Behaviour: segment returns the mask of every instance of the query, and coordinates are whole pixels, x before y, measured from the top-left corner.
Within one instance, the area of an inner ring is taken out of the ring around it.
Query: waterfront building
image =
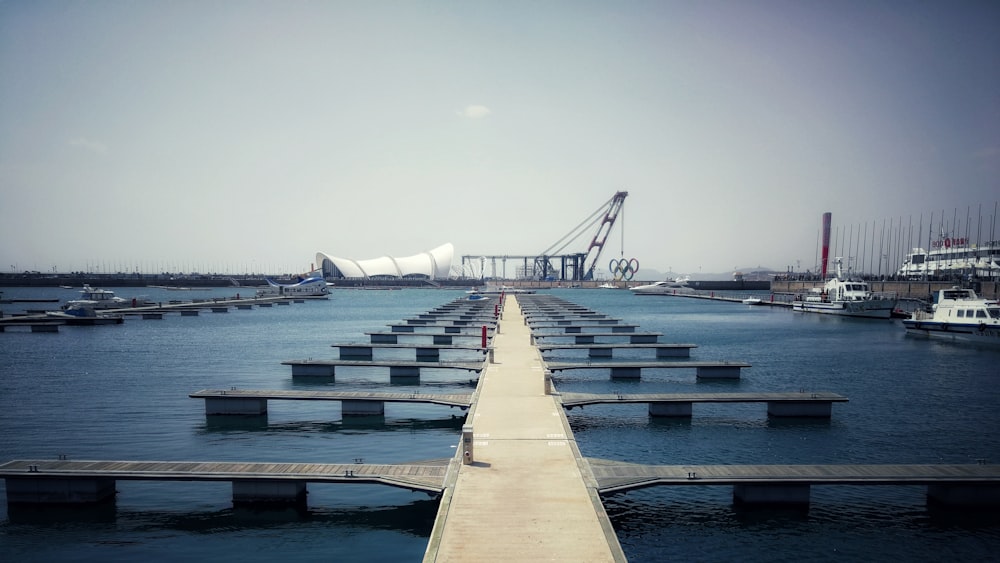
[[[384,256],[379,258],[360,260],[336,257],[322,252],[316,253],[316,262],[325,278],[411,278],[444,279],[448,278],[455,247],[449,242],[428,251],[405,257]]]

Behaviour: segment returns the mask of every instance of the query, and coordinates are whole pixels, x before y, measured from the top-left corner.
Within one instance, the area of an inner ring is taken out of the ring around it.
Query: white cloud
[[[481,105],[470,105],[459,112],[459,116],[470,119],[480,119],[485,117],[492,113],[490,109]]]
[[[106,154],[108,151],[108,147],[102,142],[81,137],[70,139],[69,143],[71,146],[78,147],[100,154]]]

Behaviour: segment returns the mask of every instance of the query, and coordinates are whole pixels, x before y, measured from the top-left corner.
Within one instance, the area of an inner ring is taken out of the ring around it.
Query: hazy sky
[[[31,1],[0,1],[0,266],[9,270],[305,271],[318,251],[350,258],[412,255],[451,241],[460,255],[542,253],[622,189],[630,193],[601,261],[623,254],[650,268],[693,274],[754,266],[812,268],[822,212],[832,211],[835,228],[926,215],[992,215],[1000,190],[1000,5],[994,1],[659,1],[653,2]],[[592,232],[565,251],[585,251]]]

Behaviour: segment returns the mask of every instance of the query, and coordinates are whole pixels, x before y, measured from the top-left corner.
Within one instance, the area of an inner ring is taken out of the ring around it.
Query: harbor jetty
[[[457,300],[419,319],[420,330],[387,331],[401,341],[383,342],[371,332],[371,343],[334,343],[340,357],[328,360],[285,360],[288,366],[316,366],[328,378],[340,367],[392,371],[394,366],[404,370],[461,369],[477,374],[472,393],[436,394],[411,372],[401,376],[421,391],[337,391],[334,387],[286,389],[205,389],[189,393],[191,398],[204,402],[205,416],[265,416],[271,401],[323,401],[339,403],[343,417],[379,415],[396,403],[420,402],[463,411],[466,417],[452,457],[394,464],[254,462],[31,459],[0,462],[0,478],[6,479],[7,503],[34,506],[105,503],[115,498],[117,481],[230,481],[233,504],[306,504],[308,485],[377,484],[431,494],[440,502],[424,557],[425,562],[496,560],[625,561],[625,557],[601,497],[654,486],[722,486],[731,489],[734,504],[808,506],[813,485],[923,485],[928,499],[946,505],[1000,506],[1000,464],[772,465],[717,465],[642,464],[586,457],[579,448],[566,412],[599,404],[637,405],[654,418],[691,418],[698,404],[765,404],[767,417],[828,419],[836,415],[834,405],[850,400],[832,390],[803,390],[799,392],[740,392],[728,384],[723,392],[712,381],[721,376],[738,382],[751,365],[737,359],[711,363],[690,358],[694,344],[659,342],[660,335],[648,332],[641,343],[629,341],[640,329],[618,319],[610,319],[549,294],[505,295],[497,305]],[[656,377],[660,370],[690,370],[697,393],[560,393],[558,384],[584,369],[607,371],[613,377]],[[588,362],[549,361],[546,355],[558,350],[588,354]],[[642,361],[615,359],[613,353],[630,350],[655,357]],[[583,337],[591,341],[547,345],[549,335]],[[437,337],[463,335],[463,342],[437,342]],[[454,332],[456,319],[470,321]]]
[[[293,297],[285,296],[237,297],[181,301],[146,303],[135,302],[121,307],[101,309],[91,316],[51,315],[43,312],[0,316],[0,332],[14,328],[26,329],[32,332],[57,332],[61,326],[88,326],[120,324],[129,318],[148,320],[162,320],[165,315],[196,316],[202,313],[227,313],[233,310],[251,310],[255,308],[268,308],[274,306],[286,306],[296,303],[304,303],[308,300],[325,299],[327,297]]]

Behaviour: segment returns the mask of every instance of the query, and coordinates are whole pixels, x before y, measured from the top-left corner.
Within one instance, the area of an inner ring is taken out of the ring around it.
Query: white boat
[[[613,283],[607,282],[598,286],[598,288],[603,289],[618,289],[619,287]]]
[[[131,303],[125,299],[116,296],[114,292],[106,289],[92,288],[89,284],[85,284],[82,290],[80,299],[68,301],[62,308],[65,311],[72,309],[88,308],[93,309],[117,309],[130,307]]]
[[[836,261],[836,276],[827,281],[823,288],[815,288],[804,296],[798,295],[793,302],[793,310],[798,311],[862,318],[889,319],[895,307],[897,300],[895,294],[873,293],[866,282],[843,277],[841,268],[842,260],[838,257]]]
[[[931,312],[916,310],[911,317],[902,321],[907,334],[955,340],[996,344],[1000,346],[1000,302],[979,298],[973,289],[954,288],[939,290],[936,301]]]
[[[742,300],[742,303],[748,305],[758,305],[762,303],[762,299],[754,297],[750,297]]]
[[[695,290],[687,285],[688,277],[682,278],[677,278],[673,280],[666,280],[646,285],[642,285],[628,288],[637,295],[687,295],[694,294]]]
[[[983,244],[973,244],[967,237],[952,237],[942,234],[938,239],[930,243],[931,251],[921,248],[913,248],[907,255],[896,275],[905,279],[921,279],[939,277],[973,276],[978,278],[995,280],[1000,278],[1000,241],[990,241]]]
[[[473,301],[485,301],[490,299],[490,297],[479,293],[471,293],[466,300]]]
[[[281,284],[267,278],[268,287],[257,291],[256,297],[273,297],[277,296],[298,297],[325,297],[329,295],[329,291],[328,284],[322,276],[314,275],[304,278],[300,278],[296,283],[286,284]]]

